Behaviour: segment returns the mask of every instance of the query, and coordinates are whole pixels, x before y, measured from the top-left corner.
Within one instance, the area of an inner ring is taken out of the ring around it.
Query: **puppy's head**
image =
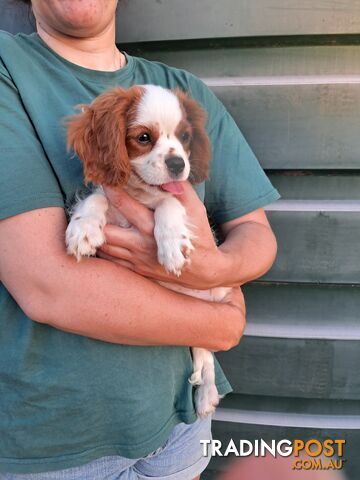
[[[146,85],[133,87],[127,90],[116,88],[97,97],[90,105],[82,106],[82,112],[68,119],[68,146],[76,152],[84,165],[85,181],[100,185],[116,187],[126,184],[132,171],[145,184],[156,186],[168,191],[173,191],[177,182],[189,179],[192,183],[198,183],[207,178],[211,153],[210,141],[205,130],[206,115],[198,103],[179,90],[173,92],[158,86]]]

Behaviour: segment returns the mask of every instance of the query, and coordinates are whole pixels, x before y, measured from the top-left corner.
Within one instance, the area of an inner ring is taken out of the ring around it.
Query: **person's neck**
[[[37,22],[37,33],[41,38],[51,49],[70,62],[89,69],[104,71],[115,71],[123,67],[126,62],[124,55],[117,49],[115,42],[115,22],[107,27],[104,31],[96,35],[88,37],[74,37],[60,33],[45,27],[39,22]]]

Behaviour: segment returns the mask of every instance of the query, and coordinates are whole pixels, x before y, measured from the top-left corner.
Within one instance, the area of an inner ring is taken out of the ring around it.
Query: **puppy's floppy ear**
[[[128,181],[131,169],[126,147],[127,113],[136,98],[140,98],[142,91],[137,87],[133,87],[128,90],[116,88],[100,95],[89,105],[81,105],[82,113],[69,117],[66,122],[67,128],[67,140],[68,148],[73,150],[79,157],[83,163],[85,181],[100,185],[117,187],[123,185]]]
[[[190,179],[192,183],[200,183],[208,177],[210,160],[211,160],[211,143],[205,128],[207,115],[203,108],[199,104],[198,102],[191,98],[184,92],[181,90],[176,90],[176,94],[185,112],[187,119],[191,125],[192,129],[192,138],[190,146],[190,160],[191,168],[189,180]]]

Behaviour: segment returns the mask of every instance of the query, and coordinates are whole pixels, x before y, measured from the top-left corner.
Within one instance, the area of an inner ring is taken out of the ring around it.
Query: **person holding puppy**
[[[1,117],[0,146],[2,159],[0,167],[0,304],[0,479],[37,480],[169,478],[184,480],[198,477],[210,459],[202,457],[201,440],[211,437],[211,418],[197,419],[194,411],[192,387],[188,381],[192,368],[190,345],[215,351],[231,349],[239,342],[245,326],[245,307],[239,285],[258,277],[269,269],[276,255],[276,242],[262,207],[278,198],[237,127],[222,105],[200,80],[187,72],[127,55],[116,48],[115,25],[116,0],[32,0],[31,5],[36,18],[37,33],[28,36],[0,33],[0,99]],[[193,188],[188,184],[180,198],[198,232],[191,261],[178,279],[165,273],[156,258],[152,212],[123,192],[111,191],[110,200],[133,225],[130,234],[115,226],[105,227],[107,243],[97,257],[78,262],[66,254],[64,236],[67,223],[65,210],[84,181],[80,161],[66,151],[64,118],[73,113],[75,104],[89,103],[102,92],[117,85],[125,88],[145,83],[184,89],[199,102],[208,113],[207,129],[212,142],[213,156],[209,180]],[[234,287],[226,303],[214,304],[169,291],[152,280],[170,280],[190,288],[203,289],[219,286]],[[206,209],[220,228],[225,239],[220,247],[216,247],[207,218]],[[217,364],[217,388],[224,395],[232,389]]]

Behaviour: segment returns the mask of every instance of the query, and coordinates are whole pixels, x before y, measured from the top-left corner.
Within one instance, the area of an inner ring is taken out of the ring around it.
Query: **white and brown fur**
[[[100,95],[89,105],[83,105],[81,113],[70,118],[68,122],[68,146],[76,152],[83,163],[85,180],[98,186],[92,194],[77,203],[72,211],[70,222],[66,232],[67,251],[79,260],[83,256],[95,255],[97,250],[105,241],[103,228],[107,222],[129,228],[127,220],[108,201],[101,187],[106,186],[122,188],[139,201],[154,211],[155,224],[154,235],[157,244],[158,261],[168,272],[179,276],[185,264],[190,262],[190,255],[194,248],[192,242],[194,235],[188,222],[185,209],[175,196],[160,187],[166,183],[189,180],[193,183],[200,183],[207,178],[211,153],[210,143],[205,129],[206,115],[198,103],[180,90],[172,91],[154,85],[133,86],[127,90],[116,88]],[[198,415],[203,416],[214,411],[220,399],[215,383],[214,361],[212,353],[202,348],[193,347],[192,352],[194,369],[189,381],[198,387],[195,392],[195,402]],[[228,292],[228,288],[216,288],[209,290],[192,290],[174,284],[159,282],[167,288],[210,301],[222,301]]]

